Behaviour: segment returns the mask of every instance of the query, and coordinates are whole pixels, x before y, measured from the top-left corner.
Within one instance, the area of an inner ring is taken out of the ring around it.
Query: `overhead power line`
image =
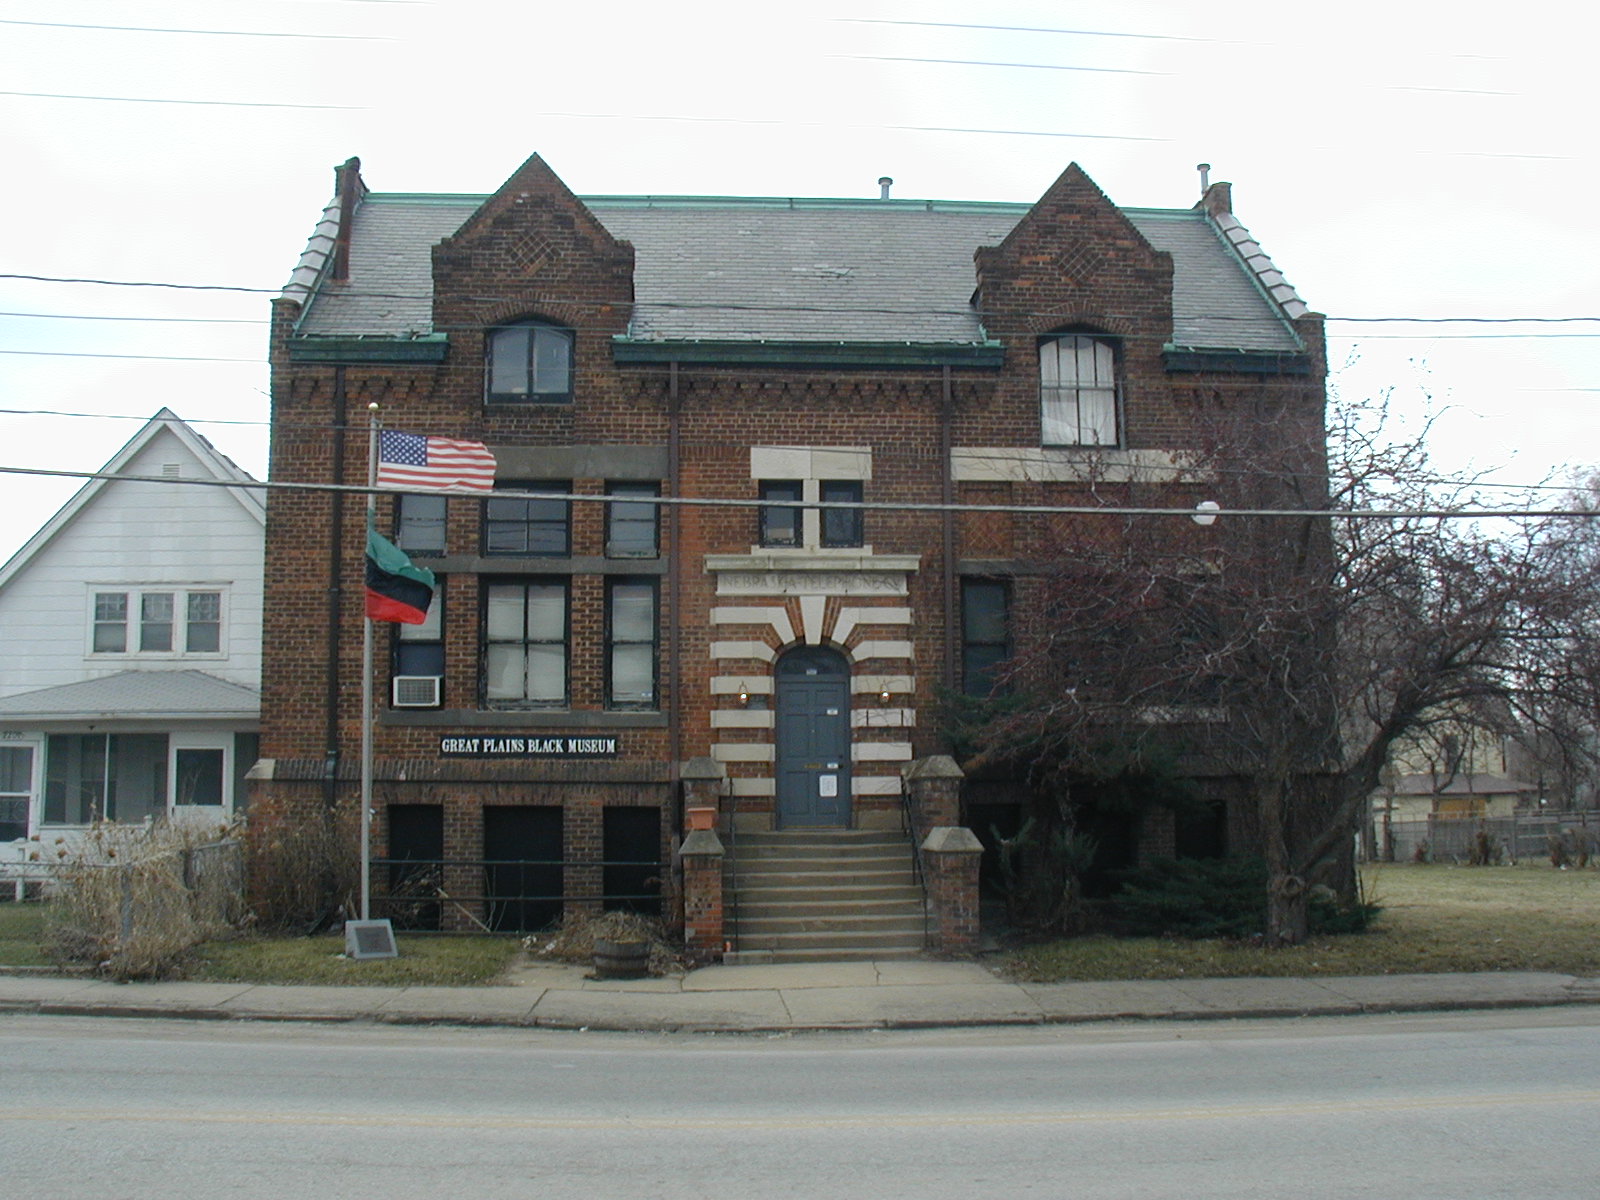
[[[1075,65],[1017,62],[999,62],[983,60],[947,59],[927,57],[847,54],[830,54],[829,58],[860,61],[889,62],[942,65],[954,65],[1017,69],[1119,74],[1147,76],[1171,76],[1170,72],[1155,71],[1131,68],[1097,67]]]
[[[141,27],[98,24],[82,24],[11,19],[0,18],[0,25],[80,30],[233,37],[369,41],[394,41],[399,39],[378,36],[259,31]]]
[[[53,351],[0,349],[0,355],[17,356],[32,356],[145,361],[246,363],[266,365],[266,356],[238,357],[185,355],[169,355],[71,351]]]
[[[736,117],[711,117],[656,114],[602,113],[563,111],[541,111],[527,114],[531,117],[567,119],[639,121],[799,128],[931,133],[945,133],[1083,140],[1125,141],[1151,143],[1167,143],[1171,138],[1059,131],[849,122],[802,121]]]
[[[198,317],[110,315],[8,311],[0,313],[0,317],[31,319],[79,320],[88,321],[168,323],[201,324],[267,325],[271,322],[263,318],[204,318]]]
[[[606,299],[587,298],[581,301],[559,296],[536,297],[538,303],[601,306],[631,305],[689,311],[725,311],[791,313],[813,312],[863,314],[984,316],[982,310],[929,308],[923,307],[775,304],[746,304],[705,301]],[[0,280],[98,286],[204,291],[276,296],[290,290],[310,294],[307,288],[259,287],[146,280],[120,280],[92,277],[62,277],[34,274],[0,273]],[[1330,323],[1363,324],[1534,324],[1538,325],[1600,323],[1600,315],[1534,316],[1396,316],[1322,315]],[[393,292],[352,289],[339,292],[339,299],[361,298],[423,301],[433,299],[432,292]],[[1190,314],[1191,319],[1242,324],[1280,321],[1276,316],[1254,317],[1223,313],[1201,313]],[[509,297],[475,296],[469,299],[482,304],[501,303]]]
[[[0,92],[4,96],[82,101],[139,103],[206,106],[244,107],[270,109],[366,111],[366,106],[300,104],[275,102],[260,102],[143,97],[42,93],[6,90]]]
[[[1198,512],[1217,521],[1229,518],[1263,518],[1365,520],[1457,520],[1600,517],[1600,509],[1578,508],[1556,509],[1465,509],[1461,508],[1364,510],[1247,508],[1206,508],[1161,506],[960,504],[877,502],[776,501],[757,498],[674,497],[660,496],[641,501],[638,496],[533,490],[494,489],[493,497],[528,497],[582,503],[648,503],[669,507],[757,509],[777,507],[798,508],[830,508],[898,513],[1000,513],[1042,516],[1143,516],[1193,519]],[[417,494],[420,489],[281,481],[196,479],[0,466],[0,474],[130,482],[174,486],[193,486],[385,496]],[[436,492],[432,494],[482,499],[489,492]]]
[[[1014,32],[1053,35],[1221,44],[1244,44],[1233,40],[1172,35],[1117,31],[1069,29],[949,22],[861,18],[834,18],[834,23],[951,29],[977,31]]]

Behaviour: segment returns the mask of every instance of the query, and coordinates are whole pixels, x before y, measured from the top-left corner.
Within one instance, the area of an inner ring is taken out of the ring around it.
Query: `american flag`
[[[493,488],[496,464],[493,455],[483,443],[384,430],[380,433],[376,482],[378,486],[443,490],[489,491]]]

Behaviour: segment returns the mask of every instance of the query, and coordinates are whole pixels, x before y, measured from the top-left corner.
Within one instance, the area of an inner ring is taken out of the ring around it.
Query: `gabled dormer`
[[[998,246],[979,248],[975,254],[977,286],[974,298],[988,330],[1025,338],[1074,329],[1099,330],[1114,336],[1156,338],[1158,346],[1171,336],[1172,255],[1154,249],[1135,225],[1104,194],[1087,174],[1074,162],[1059,177]]]
[[[477,378],[475,366],[482,364],[480,395],[488,407],[567,404],[577,395],[577,378],[609,366],[610,338],[626,330],[632,306],[634,253],[631,245],[614,237],[536,154],[532,157],[451,236],[432,247],[434,329],[449,331],[451,343],[450,361],[462,375]]]

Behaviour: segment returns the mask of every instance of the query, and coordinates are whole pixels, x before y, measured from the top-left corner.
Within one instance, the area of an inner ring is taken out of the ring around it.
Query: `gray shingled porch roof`
[[[260,696],[251,689],[196,670],[129,670],[90,680],[39,689],[0,699],[0,717],[13,720],[155,719],[236,720],[258,717]]]
[[[974,250],[999,244],[1029,209],[1028,205],[921,201],[591,197],[583,201],[614,236],[635,246],[635,305],[630,338],[645,343],[708,341],[978,345],[989,337],[970,301],[975,287]],[[488,197],[370,193],[353,213],[349,280],[332,285],[322,275],[338,219],[337,206],[326,210],[284,294],[313,297],[296,332],[302,338],[420,338],[436,333],[431,322],[431,247],[458,229]],[[1124,209],[1124,213],[1154,247],[1174,255],[1174,347],[1297,354],[1304,348],[1287,320],[1307,309],[1234,217],[1219,223],[1200,210]]]

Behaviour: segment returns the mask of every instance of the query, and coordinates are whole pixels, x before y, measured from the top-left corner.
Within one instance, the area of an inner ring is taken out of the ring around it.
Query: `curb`
[[[909,1031],[979,1028],[1014,1028],[1170,1021],[1191,1023],[1238,1020],[1296,1020],[1312,1018],[1457,1011],[1466,1012],[1600,1005],[1600,994],[1555,999],[1547,996],[1522,1000],[1501,997],[1477,1002],[1462,1000],[1428,1000],[1320,1005],[1291,1011],[1282,1008],[1176,1009],[1165,1012],[1136,1011],[983,1018],[888,1018],[803,1024],[761,1024],[735,1025],[681,1021],[642,1024],[603,1018],[592,1021],[541,1017],[512,1018],[486,1014],[452,1013],[385,1014],[381,1011],[349,1014],[238,1012],[212,1007],[167,1007],[134,1003],[91,1004],[54,1001],[0,1002],[0,1013],[49,1016],[339,1025],[384,1025],[398,1027],[498,1028],[599,1033],[657,1033],[774,1035],[779,1034]]]

